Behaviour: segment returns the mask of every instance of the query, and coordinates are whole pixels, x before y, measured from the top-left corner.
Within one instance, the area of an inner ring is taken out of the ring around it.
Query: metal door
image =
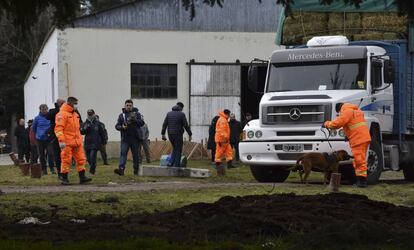
[[[208,129],[212,119],[221,110],[228,109],[233,113],[235,113],[237,119],[240,120],[237,116],[240,112],[241,74],[241,66],[234,64],[190,64],[190,123],[193,134],[193,140],[198,142],[204,139],[208,138]]]

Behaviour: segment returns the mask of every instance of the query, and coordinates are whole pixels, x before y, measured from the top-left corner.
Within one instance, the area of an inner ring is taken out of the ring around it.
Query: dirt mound
[[[49,225],[19,225],[15,223],[11,224],[0,218],[0,238],[40,239],[57,241],[71,239],[108,239],[138,237],[153,237],[162,238],[174,241],[215,240],[255,241],[264,238],[286,236],[293,234],[324,235],[331,235],[337,230],[342,235],[347,232],[352,232],[348,236],[356,240],[362,238],[373,240],[378,240],[369,235],[375,233],[376,237],[380,239],[389,240],[392,236],[403,237],[414,236],[414,208],[400,207],[391,204],[369,200],[366,196],[339,193],[334,194],[307,196],[297,196],[293,194],[248,196],[244,197],[224,197],[212,204],[200,203],[189,205],[173,211],[150,214],[138,214],[120,219],[107,215],[90,218],[86,218],[86,224],[76,224],[70,221],[52,220]]]

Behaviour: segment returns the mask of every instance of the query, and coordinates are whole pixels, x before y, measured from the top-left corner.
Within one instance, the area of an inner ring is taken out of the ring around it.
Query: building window
[[[131,94],[132,98],[177,98],[177,64],[143,64],[131,63]]]

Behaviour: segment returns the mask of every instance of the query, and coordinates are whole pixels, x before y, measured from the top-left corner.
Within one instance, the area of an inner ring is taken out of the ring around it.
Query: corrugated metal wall
[[[182,0],[142,0],[140,1],[79,18],[73,21],[74,27],[103,28],[135,29],[148,30],[177,30],[200,31],[221,31],[244,32],[275,32],[277,26],[279,7],[274,0],[262,0],[260,4],[258,0],[225,0],[223,9],[218,6],[210,7],[201,1],[197,1],[196,12],[196,17],[190,21],[190,12],[185,10],[182,6]]]
[[[208,128],[214,116],[218,114],[218,112],[224,109],[228,109],[238,117],[240,117],[240,107],[238,103],[240,102],[241,74],[241,69],[240,65],[190,65],[190,70],[191,74],[190,81],[190,122],[194,140],[197,141],[208,138]]]

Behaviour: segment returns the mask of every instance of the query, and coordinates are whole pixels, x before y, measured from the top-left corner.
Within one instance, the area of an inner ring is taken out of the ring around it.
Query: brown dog
[[[339,162],[349,160],[353,158],[353,156],[351,156],[344,150],[340,150],[334,152],[330,154],[326,153],[308,153],[299,158],[296,163],[295,169],[299,169],[299,173],[302,184],[304,181],[307,185],[307,179],[312,169],[318,169],[325,174],[324,180],[324,184],[326,184],[328,180],[328,175],[331,173],[337,173],[338,171]]]

